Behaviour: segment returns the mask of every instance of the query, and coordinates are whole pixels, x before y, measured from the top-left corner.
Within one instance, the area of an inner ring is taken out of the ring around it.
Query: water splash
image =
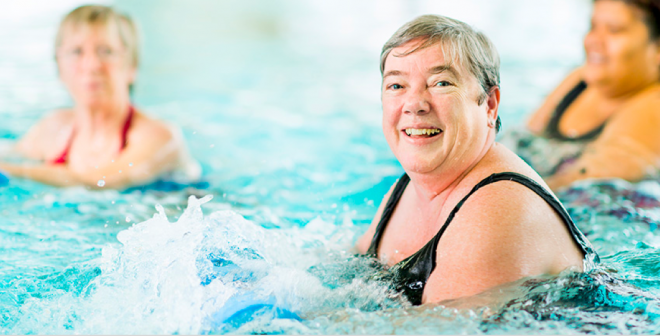
[[[62,291],[48,298],[36,297],[26,301],[20,308],[26,312],[13,326],[12,333],[138,333],[174,333],[193,334],[215,332],[246,332],[287,329],[310,332],[301,319],[341,307],[365,309],[400,306],[401,298],[389,292],[387,285],[367,282],[369,263],[353,257],[347,251],[354,240],[352,223],[348,221],[339,226],[327,224],[318,218],[305,227],[286,230],[267,230],[230,211],[220,211],[204,216],[201,206],[211,200],[210,196],[199,199],[191,195],[188,206],[177,221],[170,222],[162,206],[156,206],[157,211],[152,218],[120,232],[117,237],[121,245],[104,247],[100,258],[86,265],[88,277],[80,281],[82,288],[77,291]],[[346,277],[347,271],[362,272]],[[342,273],[345,279],[337,280]]]

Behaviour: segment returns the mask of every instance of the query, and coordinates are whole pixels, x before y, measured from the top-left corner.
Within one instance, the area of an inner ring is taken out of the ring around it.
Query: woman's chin
[[[407,173],[424,174],[428,174],[434,172],[437,167],[437,165],[431,162],[423,161],[408,161],[405,163],[401,163],[403,168]]]
[[[112,101],[106,97],[98,96],[88,96],[81,99],[77,99],[76,101],[78,105],[91,109],[102,108],[100,107],[106,106]]]
[[[589,85],[600,85],[604,84],[608,82],[608,77],[604,70],[600,69],[595,66],[586,66],[584,73],[584,81]]]

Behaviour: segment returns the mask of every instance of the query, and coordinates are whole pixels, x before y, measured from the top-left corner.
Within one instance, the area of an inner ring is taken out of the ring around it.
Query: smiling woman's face
[[[584,40],[584,45],[586,54],[585,81],[589,84],[601,85],[611,91],[612,95],[624,94],[659,79],[660,57],[660,49],[657,43],[651,40],[648,29],[642,20],[642,12],[638,9],[621,1],[613,0],[600,0],[595,2],[591,23],[591,28]]]
[[[57,51],[57,61],[61,79],[77,104],[91,107],[127,98],[129,85],[135,80],[136,68],[131,64],[130,59],[115,27],[84,26],[75,28],[70,26],[65,30],[61,44]]]
[[[467,169],[478,160],[487,145],[489,132],[488,121],[495,121],[496,115],[489,115],[488,103],[478,103],[483,91],[475,77],[468,72],[457,62],[451,63],[444,59],[441,45],[437,44],[416,51],[405,56],[403,54],[418,45],[419,41],[412,41],[392,50],[387,57],[383,73],[382,95],[383,115],[383,132],[392,151],[406,171],[423,174],[440,173],[451,170]]]

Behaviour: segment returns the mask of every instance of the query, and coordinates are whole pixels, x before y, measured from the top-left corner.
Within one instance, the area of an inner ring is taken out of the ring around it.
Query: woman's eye
[[[97,49],[98,54],[101,56],[111,56],[113,53],[112,49],[111,49],[107,47],[101,47]]]
[[[434,86],[439,87],[445,86],[449,86],[452,84],[446,81],[439,81],[437,82],[436,82]]]
[[[75,48],[69,51],[71,52],[68,52],[72,55],[74,55],[78,56],[82,54],[82,49],[80,48]]]
[[[608,27],[608,31],[613,34],[615,34],[623,31],[625,29],[621,27],[617,27],[611,26],[612,27]]]
[[[388,88],[395,90],[397,90],[403,88],[400,84],[392,84],[388,86],[390,87]]]

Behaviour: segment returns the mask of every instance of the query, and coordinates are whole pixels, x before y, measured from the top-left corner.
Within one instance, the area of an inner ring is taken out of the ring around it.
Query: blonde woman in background
[[[42,162],[37,164],[13,164],[0,162],[0,169],[15,177],[22,177],[57,186],[83,185],[93,187],[119,188],[150,183],[164,173],[182,171],[190,178],[199,177],[199,166],[189,157],[180,131],[160,121],[148,117],[132,105],[130,99],[130,90],[136,78],[139,57],[136,27],[130,18],[106,6],[89,5],[79,7],[68,14],[60,24],[56,39],[55,54],[60,78],[73,99],[74,107],[54,111],[42,119],[21,138],[15,149],[19,155]]]

